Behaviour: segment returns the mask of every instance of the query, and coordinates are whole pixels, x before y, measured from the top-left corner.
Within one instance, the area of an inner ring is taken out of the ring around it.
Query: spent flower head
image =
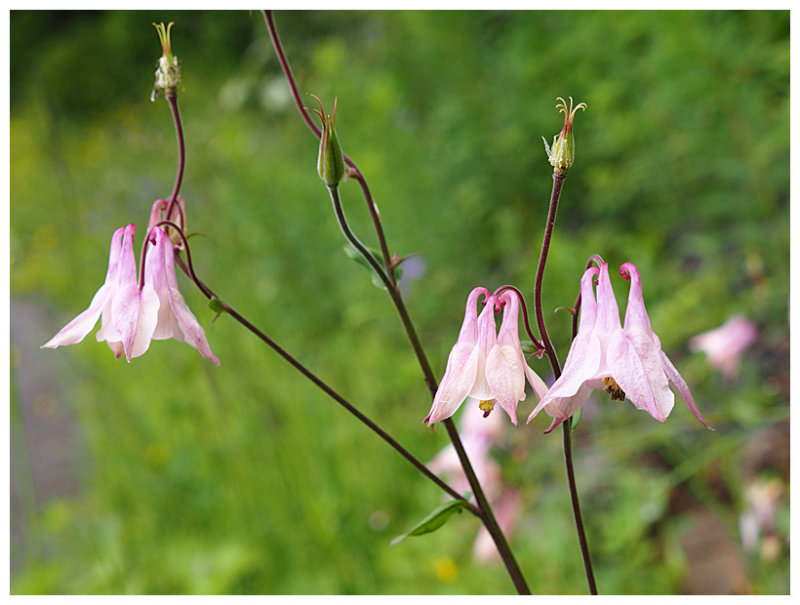
[[[159,91],[163,90],[168,94],[175,94],[180,83],[180,65],[177,57],[172,54],[171,46],[170,31],[175,22],[170,22],[166,27],[163,23],[157,24],[153,23],[157,30],[162,48],[162,55],[158,60],[155,75],[156,80],[151,95],[151,101],[154,101],[159,95]]]
[[[564,113],[565,119],[561,132],[555,135],[552,147],[548,145],[547,140],[542,136],[550,164],[554,167],[554,173],[561,175],[565,174],[574,161],[575,149],[574,137],[572,132],[573,122],[578,109],[587,110],[587,103],[580,103],[573,106],[573,99],[569,96],[569,107],[563,98],[558,97],[556,107],[559,112]]]

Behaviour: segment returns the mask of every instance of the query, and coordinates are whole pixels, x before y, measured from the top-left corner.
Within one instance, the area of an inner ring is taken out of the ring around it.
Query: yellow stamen
[[[625,393],[613,378],[609,376],[602,379],[606,391],[611,394],[611,400],[624,401],[626,397]]]
[[[488,417],[491,412],[494,408],[494,402],[491,400],[481,400],[479,404],[479,408],[484,412],[484,418]]]

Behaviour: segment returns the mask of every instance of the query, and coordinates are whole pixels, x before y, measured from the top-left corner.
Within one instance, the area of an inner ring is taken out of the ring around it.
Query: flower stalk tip
[[[159,95],[159,91],[162,90],[167,94],[176,94],[180,81],[180,65],[177,57],[172,54],[171,45],[171,28],[174,24],[174,21],[165,26],[163,22],[159,24],[153,23],[157,31],[162,48],[162,55],[158,60],[155,75],[156,80],[151,95],[151,101],[154,101]]]
[[[565,116],[564,124],[560,133],[555,135],[552,147],[548,145],[547,140],[542,137],[548,158],[549,162],[554,168],[554,173],[558,175],[564,175],[567,171],[574,161],[575,149],[574,137],[572,132],[574,119],[578,109],[587,110],[587,104],[582,102],[574,105],[572,97],[569,97],[569,106],[562,97],[557,97],[556,109]]]

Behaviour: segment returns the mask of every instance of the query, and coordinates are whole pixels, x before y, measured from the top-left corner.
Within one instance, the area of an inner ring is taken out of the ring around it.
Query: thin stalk
[[[299,94],[288,60],[285,55],[274,21],[272,12],[268,10],[262,10],[272,43],[285,77],[289,85],[296,106],[303,119],[318,139],[321,135],[321,131],[307,112]],[[351,170],[350,175],[359,181],[377,234],[386,272],[395,290],[397,285],[394,279],[391,260],[376,205],[373,200],[366,181],[357,165],[347,154],[343,152],[343,158]]]
[[[168,201],[164,217],[170,217],[172,208],[176,201],[182,182],[185,165],[185,145],[181,121],[177,103],[177,94],[173,93],[167,93],[166,97],[169,104],[175,125],[178,143],[179,159],[176,181],[172,192]]]
[[[438,385],[394,278],[392,264],[377,208],[371,196],[365,179],[355,163],[344,153],[344,160],[352,170],[351,175],[359,181],[370,213],[382,253],[385,269],[382,270],[373,257],[352,231],[347,223],[336,188],[330,188],[330,192],[339,225],[348,240],[377,272],[385,286],[399,314],[431,395],[435,396]],[[482,512],[481,518],[494,541],[519,594],[531,594],[504,536],[498,525],[473,469],[454,424],[450,418],[444,421],[449,436],[478,503]],[[289,84],[295,103],[305,122],[318,138],[322,135],[306,111],[298,93],[297,87],[277,32],[271,11],[264,10],[263,13],[270,37],[285,76]]]
[[[221,305],[222,309],[243,326],[269,346],[302,374],[364,424],[444,491],[454,498],[460,500],[465,500],[463,496],[457,492],[443,481],[385,431],[294,357],[227,303],[220,298],[196,276],[192,267],[188,245],[185,238],[177,225],[164,220],[160,224],[171,226],[178,231],[183,239],[187,256],[187,263],[183,262],[179,256],[174,257],[179,266],[209,300],[216,299]],[[475,516],[482,517],[481,512],[478,508],[470,504],[469,509]]]
[[[556,353],[547,333],[541,306],[541,295],[543,276],[555,221],[558,202],[565,175],[553,174],[554,181],[548,215],[536,277],[534,295],[534,305],[541,339],[551,364],[556,379],[560,376],[561,370]]]
[[[565,175],[559,174],[553,174],[554,181],[547,220],[537,272],[534,293],[534,303],[540,335],[548,356],[556,379],[561,375],[561,369],[554,349],[547,333],[544,321],[541,300],[542,281],[554,225],[559,198]],[[597,591],[590,555],[581,513],[573,465],[571,443],[571,423],[569,419],[562,423],[563,429],[563,439],[565,462],[572,508],[587,580],[591,594],[596,595]]]
[[[480,509],[482,519],[494,542],[512,580],[519,594],[530,594],[530,590],[496,519],[464,448],[452,419],[448,418],[444,422],[447,431]],[[424,377],[432,396],[435,396],[438,385],[401,296],[391,280],[368,250],[352,231],[346,219],[337,187],[328,187],[336,217],[343,234],[350,244],[354,246],[377,273],[387,289],[396,307],[423,372]]]
[[[352,177],[356,179],[361,186],[363,195],[370,213],[379,244],[387,274],[393,285],[396,291],[398,287],[394,275],[392,262],[383,230],[379,213],[372,197],[366,180],[355,164],[351,162],[352,169],[350,173]]]

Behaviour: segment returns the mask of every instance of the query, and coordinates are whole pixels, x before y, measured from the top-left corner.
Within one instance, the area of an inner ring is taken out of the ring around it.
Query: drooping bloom
[[[525,399],[525,378],[527,377],[539,397],[546,391],[546,386],[527,364],[520,346],[518,331],[518,299],[515,292],[508,290],[498,295],[490,294],[485,288],[479,287],[472,290],[467,301],[463,323],[458,339],[449,356],[446,370],[436,394],[430,411],[425,420],[429,425],[451,417],[467,397],[478,400],[481,409],[488,415],[497,402],[516,425],[516,409],[518,402]],[[501,307],[505,308],[499,336],[496,332],[494,315]],[[476,307],[478,299],[482,294],[485,298],[485,307],[478,318]]]
[[[689,340],[689,346],[690,350],[703,352],[707,355],[709,363],[721,372],[724,378],[729,381],[734,379],[738,372],[741,357],[745,350],[755,342],[758,332],[756,326],[743,316],[737,315],[727,320],[722,326],[696,335]]]
[[[161,228],[153,230],[156,240],[145,262],[145,283],[151,282],[159,302],[156,326],[151,338],[155,340],[174,338],[190,345],[217,365],[220,363],[210,349],[204,331],[195,317],[186,304],[184,299],[179,291],[176,277],[173,245],[170,239]]]
[[[40,348],[54,348],[78,343],[92,330],[102,315],[101,327],[96,336],[98,341],[106,341],[117,358],[123,353],[122,339],[111,319],[113,302],[119,291],[130,281],[135,285],[136,279],[136,271],[133,253],[133,237],[136,227],[130,223],[127,227],[117,229],[112,236],[107,274],[104,283],[94,296],[88,308],[72,320],[45,344]]]
[[[112,238],[108,270],[105,282],[95,295],[89,307],[69,323],[41,348],[55,348],[80,342],[92,329],[102,315],[101,327],[96,336],[97,340],[107,342],[117,358],[124,353],[128,361],[145,353],[153,339],[175,338],[188,343],[219,366],[218,361],[209,348],[204,332],[178,292],[174,266],[174,254],[169,237],[159,228],[153,229],[148,237],[143,283],[138,281],[133,246],[135,226],[131,223],[127,227],[118,229]]]
[[[620,325],[619,312],[610,281],[607,264],[600,265],[596,299],[592,287],[592,280],[598,269],[594,267],[587,269],[581,281],[581,316],[578,333],[569,352],[563,372],[540,401],[529,417],[528,422],[544,408],[554,419],[548,432],[575,413],[586,401],[592,388],[606,390],[616,400],[628,399],[639,409],[644,410],[663,423],[674,405],[674,396],[669,386],[675,389],[691,412],[705,427],[710,428],[698,410],[687,385],[663,351],[658,336],[653,332],[643,301],[641,282],[637,268],[629,262],[621,266],[620,273],[631,282],[624,327]]]

